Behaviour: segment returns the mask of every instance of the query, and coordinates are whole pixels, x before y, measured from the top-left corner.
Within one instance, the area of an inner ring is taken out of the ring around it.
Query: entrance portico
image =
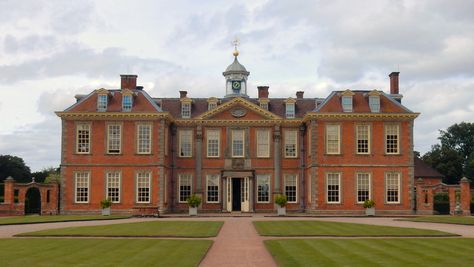
[[[254,201],[253,190],[253,173],[249,171],[242,172],[224,171],[223,176],[223,184],[222,195],[224,196],[223,207],[223,211],[232,212],[240,211],[241,212],[253,212],[254,210],[253,206]]]

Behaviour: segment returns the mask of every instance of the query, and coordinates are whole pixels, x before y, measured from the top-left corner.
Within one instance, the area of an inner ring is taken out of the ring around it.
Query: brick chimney
[[[120,74],[121,80],[121,89],[136,89],[137,79],[137,75],[123,74],[121,76]]]
[[[187,91],[179,91],[180,95],[180,99],[186,98],[187,96]]]
[[[257,87],[258,91],[258,98],[268,98],[269,94],[269,90],[268,92],[269,86],[259,86]]]
[[[389,74],[390,80],[390,94],[394,95],[398,95],[399,93],[399,73],[401,72],[393,72]]]
[[[297,99],[303,99],[304,91],[297,91],[296,94]]]

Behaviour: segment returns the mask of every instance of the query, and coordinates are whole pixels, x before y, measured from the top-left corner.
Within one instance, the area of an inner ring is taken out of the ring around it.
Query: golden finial
[[[241,45],[240,44],[240,41],[238,37],[235,37],[234,41],[231,43],[234,45],[234,49],[233,53],[234,57],[237,57],[239,55],[239,51],[237,50],[237,46]]]

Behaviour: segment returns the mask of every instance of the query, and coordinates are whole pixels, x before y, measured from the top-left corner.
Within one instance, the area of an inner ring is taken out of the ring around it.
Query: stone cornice
[[[391,119],[412,120],[418,117],[420,113],[338,113],[308,112],[304,117],[304,122],[314,119],[370,119]]]
[[[66,119],[139,119],[165,119],[169,121],[174,121],[174,119],[169,112],[137,112],[139,113],[131,112],[55,112],[56,116]]]
[[[264,119],[258,120],[241,120],[243,119],[228,120],[186,120],[179,119],[174,121],[177,126],[194,126],[198,125],[211,126],[232,126],[237,125],[260,126],[270,125],[293,126],[299,126],[303,124],[303,120],[299,119],[286,120],[282,119],[278,120],[268,120]]]

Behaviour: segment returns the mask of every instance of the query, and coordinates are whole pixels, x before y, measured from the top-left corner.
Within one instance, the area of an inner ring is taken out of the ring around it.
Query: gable
[[[280,119],[282,118],[272,113],[267,110],[261,108],[256,104],[242,98],[238,97],[221,105],[214,109],[208,111],[200,115],[197,119],[222,119],[226,120],[233,119],[255,120],[266,119]]]

